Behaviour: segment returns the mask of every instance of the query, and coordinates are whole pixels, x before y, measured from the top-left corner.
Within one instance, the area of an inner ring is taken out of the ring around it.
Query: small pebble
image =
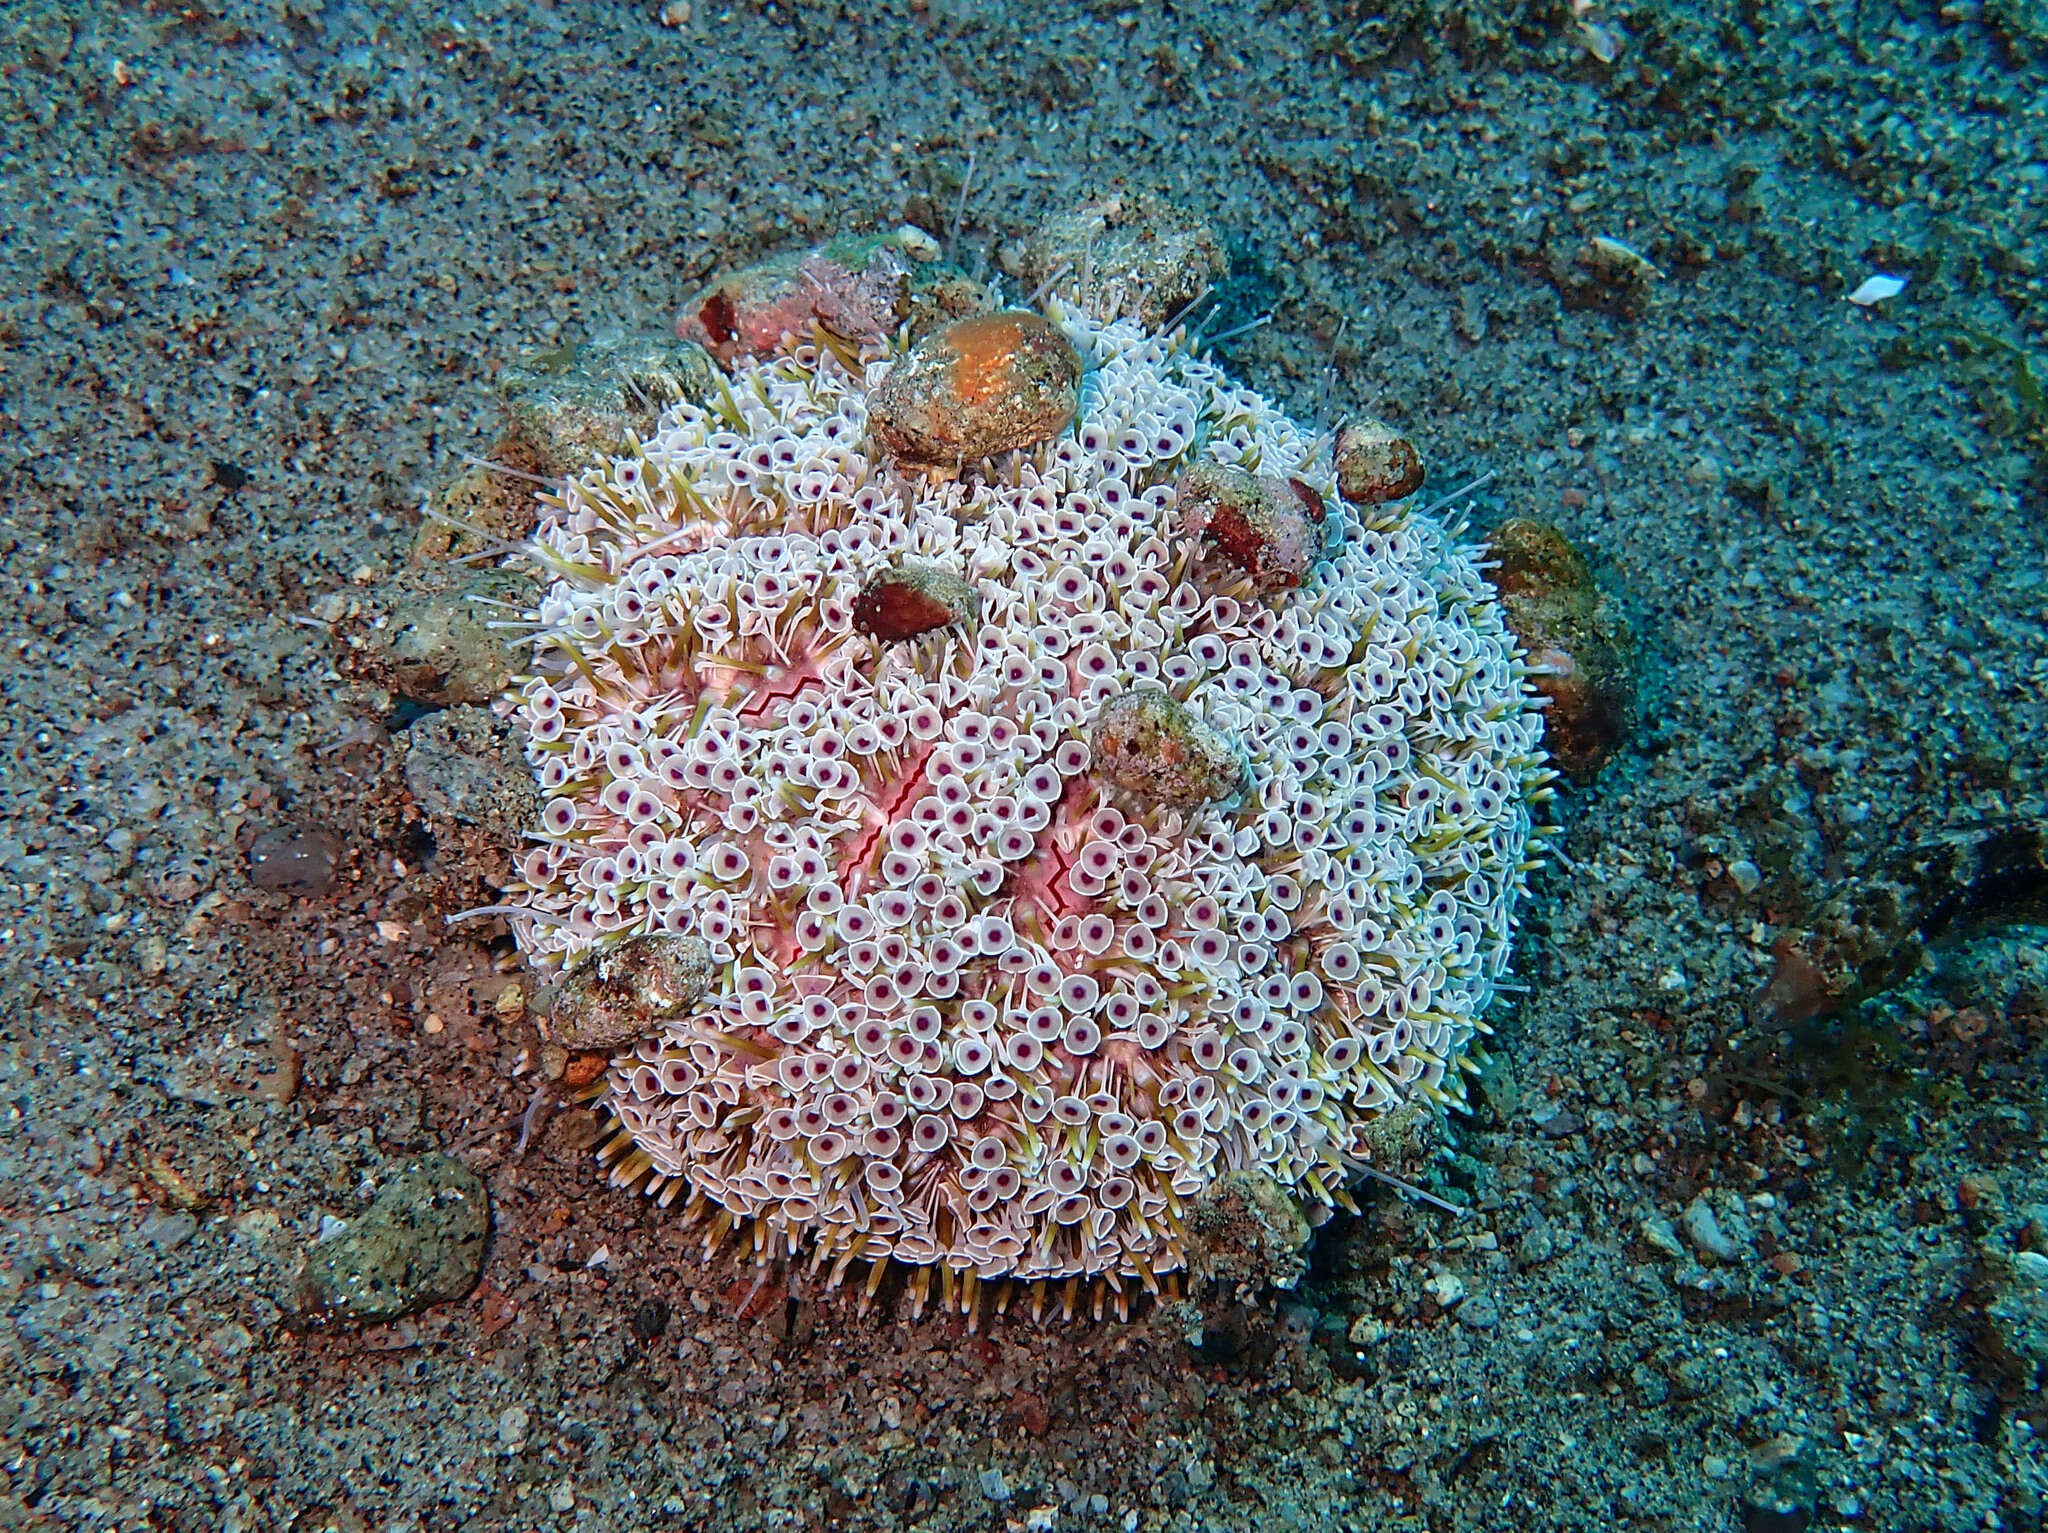
[[[1412,496],[1424,482],[1424,467],[1413,443],[1387,423],[1367,416],[1339,428],[1333,449],[1340,495],[1349,503],[1360,506],[1380,504]]]
[[[248,865],[251,882],[263,889],[311,898],[325,892],[331,883],[342,853],[341,841],[325,830],[301,827],[280,827],[260,834],[248,849]]]
[[[1687,1239],[1704,1258],[1723,1264],[1732,1264],[1738,1257],[1738,1248],[1722,1230],[1710,1204],[1703,1196],[1694,1200],[1681,1215],[1681,1225]]]
[[[530,1414],[523,1406],[513,1405],[500,1412],[496,1426],[497,1437],[501,1446],[508,1450],[515,1450],[526,1441],[530,1423]]]
[[[1436,1302],[1441,1309],[1449,1310],[1455,1307],[1465,1298],[1466,1290],[1463,1280],[1454,1273],[1439,1272],[1423,1283],[1423,1292]]]
[[[582,963],[557,986],[546,1032],[552,1041],[574,1051],[605,1051],[639,1038],[692,1009],[709,990],[715,978],[710,949],[703,939],[659,933],[632,937]]]
[[[550,1508],[557,1513],[568,1513],[575,1509],[577,1497],[576,1488],[572,1479],[564,1478],[549,1488],[548,1496]]]
[[[1000,1504],[1011,1499],[1013,1491],[1008,1485],[1000,1468],[993,1466],[981,1471],[978,1477],[980,1490],[988,1501]]]
[[[1682,1260],[1686,1254],[1672,1222],[1659,1216],[1644,1219],[1640,1227],[1645,1242],[1660,1253],[1674,1260]]]

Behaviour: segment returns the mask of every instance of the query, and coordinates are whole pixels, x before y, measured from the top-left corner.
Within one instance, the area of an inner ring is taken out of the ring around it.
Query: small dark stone
[[[885,643],[905,640],[946,627],[971,625],[979,618],[980,596],[971,585],[945,569],[912,561],[900,561],[868,579],[852,604],[853,625]]]
[[[235,463],[215,458],[211,463],[211,476],[213,484],[229,494],[237,493],[249,484],[251,477],[247,471]]]
[[[340,840],[324,830],[302,827],[280,827],[260,834],[248,850],[249,877],[255,885],[266,890],[310,897],[324,893],[330,885],[342,852]]]
[[[649,1299],[638,1306],[631,1319],[631,1327],[636,1337],[643,1343],[650,1343],[658,1339],[665,1331],[670,1319],[670,1308],[663,1300]]]

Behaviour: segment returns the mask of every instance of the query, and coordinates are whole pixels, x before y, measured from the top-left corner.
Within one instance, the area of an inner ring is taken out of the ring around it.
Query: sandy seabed
[[[1789,1025],[1758,1001],[1774,957],[1836,886],[1934,834],[2037,819],[2048,730],[2048,530],[2042,492],[2043,34],[2021,7],[1974,3],[1905,12],[1762,1],[1589,10],[1531,4],[707,6],[666,27],[651,6],[379,8],[289,0],[278,5],[5,7],[0,531],[10,597],[0,734],[0,1305],[0,1527],[207,1528],[2038,1529],[2048,1482],[2043,1409],[2011,1256],[2044,1237],[2042,930],[1971,926],[1851,1024]],[[1320,1236],[1310,1277],[1197,1352],[1156,1312],[1127,1324],[919,1321],[712,1259],[645,1200],[603,1187],[572,1109],[517,1154],[536,1041],[503,946],[439,919],[480,890],[416,825],[388,700],[344,679],[331,629],[408,558],[422,500],[495,439],[494,376],[522,347],[666,326],[705,275],[842,230],[919,223],[992,272],[1040,218],[1117,185],[1161,191],[1222,229],[1235,263],[1217,325],[1273,315],[1225,350],[1232,369],[1309,419],[1371,408],[1415,435],[1444,484],[1492,469],[1486,514],[1547,517],[1587,549],[1639,632],[1644,701],[1623,752],[1566,800],[1564,853],[1540,880],[1493,1071],[1428,1184],[1474,1211],[1458,1220],[1383,1190]],[[433,1148],[480,1172],[496,1209],[483,1283],[469,1299],[372,1330],[301,1331],[281,1307],[300,1254],[398,1161]],[[298,897],[250,881],[251,843],[284,826],[320,827],[341,849],[332,885]],[[1587,254],[1596,237],[1639,251],[1656,275],[1617,287]],[[1844,296],[1878,270],[1910,282],[1870,309]]]

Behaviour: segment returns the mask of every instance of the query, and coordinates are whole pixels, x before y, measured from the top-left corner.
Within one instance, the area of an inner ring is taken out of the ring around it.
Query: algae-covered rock
[[[702,347],[722,362],[771,354],[788,339],[809,340],[813,325],[857,346],[882,342],[908,322],[914,338],[947,321],[980,312],[988,306],[987,289],[938,259],[938,245],[919,230],[907,228],[889,234],[842,236],[812,250],[785,253],[719,277],[686,302],[676,325],[679,338]]]
[[[1302,1206],[1271,1175],[1245,1168],[1224,1175],[1188,1209],[1186,1228],[1189,1266],[1191,1275],[1242,1301],[1254,1298],[1265,1286],[1292,1289],[1307,1270],[1312,1227]]]
[[[1149,807],[1184,810],[1237,798],[1249,779],[1245,762],[1235,743],[1156,685],[1125,692],[1104,704],[1092,734],[1091,750],[1095,775]]]
[[[1299,480],[1270,475],[1256,475],[1232,466],[1204,462],[1184,473],[1176,488],[1176,511],[1183,533],[1199,540],[1205,561],[1219,560],[1250,576],[1255,588],[1269,594],[1301,586],[1314,566],[1333,553],[1333,527],[1320,494]]]
[[[464,706],[440,710],[417,720],[407,731],[405,774],[408,789],[429,821],[480,827],[506,844],[515,843],[538,812],[538,793],[508,725],[482,706]]]
[[[389,1177],[369,1208],[349,1224],[345,1233],[309,1251],[295,1287],[297,1307],[306,1317],[385,1322],[468,1294],[481,1274],[490,1219],[488,1191],[473,1171],[447,1155],[431,1154],[410,1162]]]
[[[500,375],[499,384],[512,434],[539,464],[544,477],[574,473],[603,457],[626,451],[629,437],[650,435],[661,410],[680,400],[706,400],[717,390],[718,368],[701,344],[658,336],[630,336],[526,352]]]
[[[611,1050],[657,1030],[668,1020],[688,1013],[709,990],[716,976],[708,944],[699,938],[657,933],[631,937],[573,969],[559,985],[545,1032],[552,1041],[573,1050]]]
[[[1024,247],[1020,276],[1028,291],[1039,288],[1102,319],[1135,315],[1149,331],[1162,328],[1229,272],[1223,241],[1210,224],[1151,193],[1139,192],[1092,200],[1076,210],[1048,220]]]
[[[364,635],[363,663],[371,678],[413,701],[441,706],[481,703],[503,692],[518,663],[502,625],[536,595],[532,578],[519,571],[492,568],[453,581],[441,572],[404,571],[379,594],[387,610],[383,623]]]

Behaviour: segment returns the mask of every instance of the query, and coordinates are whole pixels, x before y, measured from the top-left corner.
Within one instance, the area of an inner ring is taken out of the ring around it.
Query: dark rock
[[[279,827],[260,834],[248,848],[248,865],[251,882],[262,889],[302,896],[316,896],[328,890],[342,854],[342,843],[326,830],[302,827]]]
[[[909,465],[942,468],[1051,439],[1072,421],[1077,407],[1082,362],[1059,329],[1039,315],[1012,311],[957,320],[928,336],[892,367],[870,398],[871,423],[876,437],[891,454]]]
[[[1599,588],[1584,557],[1559,529],[1528,519],[1514,519],[1500,525],[1489,538],[1489,554],[1499,565],[1491,577],[1502,599],[1505,622],[1528,653],[1534,687],[1551,701],[1545,716],[1545,746],[1560,769],[1581,781],[1594,776],[1624,738],[1635,687],[1634,638],[1620,605]]]
[[[368,1209],[340,1236],[311,1250],[294,1287],[298,1309],[309,1318],[329,1317],[368,1322],[389,1320],[465,1296],[480,1278],[490,1220],[488,1194],[481,1180],[460,1161],[435,1153],[404,1165],[389,1178]]]

